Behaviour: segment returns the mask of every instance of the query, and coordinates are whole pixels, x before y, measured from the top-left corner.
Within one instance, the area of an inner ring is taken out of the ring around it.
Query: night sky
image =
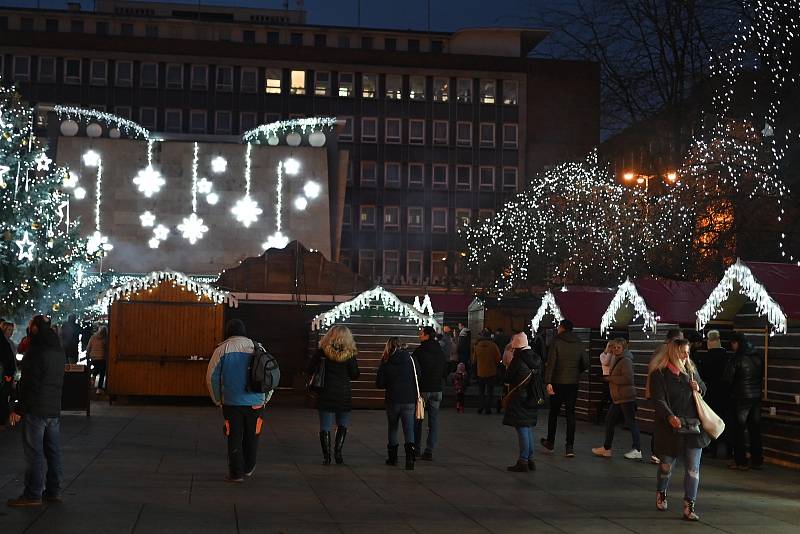
[[[431,30],[449,31],[464,27],[487,26],[530,26],[529,20],[541,6],[568,2],[568,0],[431,0]],[[365,27],[424,30],[427,26],[427,10],[428,0],[405,0],[399,1],[377,0],[361,0],[361,24]],[[356,26],[357,22],[358,0],[305,0],[305,8],[308,14],[308,24]],[[283,8],[283,0],[201,0],[203,5],[227,5],[252,7]],[[0,5],[66,9],[67,0],[0,0]],[[92,0],[82,0],[83,9],[92,10]],[[172,0],[176,3],[197,4],[196,0]],[[296,8],[298,0],[290,0],[290,8]]]

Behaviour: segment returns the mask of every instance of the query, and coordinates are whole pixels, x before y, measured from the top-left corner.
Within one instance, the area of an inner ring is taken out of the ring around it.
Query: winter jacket
[[[496,344],[491,340],[487,338],[482,338],[473,346],[472,362],[477,364],[477,377],[482,378],[488,378],[497,376],[497,366],[501,360],[501,354]]]
[[[95,334],[91,336],[86,347],[87,355],[91,361],[106,360],[107,338],[101,339]]]
[[[621,356],[613,359],[610,364],[610,371],[607,377],[609,384],[610,395],[614,404],[619,404],[636,401],[636,393],[634,377],[633,355],[629,350],[625,350]]]
[[[470,360],[471,352],[471,333],[468,328],[464,328],[459,333],[457,344],[457,349],[458,361],[466,363]]]
[[[668,420],[671,415],[698,419],[698,415],[692,389],[689,384],[690,379],[683,372],[677,375],[669,369],[655,369],[650,375],[650,391],[655,410],[654,421],[654,454],[661,458],[665,456],[682,457],[684,444],[690,448],[705,448],[711,441],[708,435],[701,430],[700,435],[687,435],[677,434],[670,425]],[[699,384],[701,394],[705,394],[706,387],[699,375],[695,374],[694,378]]]
[[[546,384],[577,384],[581,373],[588,368],[584,343],[572,332],[566,331],[556,336],[549,349],[544,380]]]
[[[442,333],[438,341],[444,355],[445,361],[449,361],[451,358],[451,356],[454,352],[454,343],[453,339],[451,335],[446,333]]]
[[[379,389],[385,389],[385,404],[415,404],[417,397],[414,370],[411,357],[407,351],[397,350],[389,356],[387,361],[381,363],[378,369],[375,384]]]
[[[321,411],[350,411],[351,407],[352,392],[351,381],[359,378],[360,374],[355,352],[328,346],[325,350],[317,349],[306,370],[308,374],[313,374],[320,365],[325,365],[324,387],[318,393],[318,401],[317,408]]]
[[[537,401],[531,393],[533,388],[531,383],[538,378],[534,375],[526,385],[521,387],[514,393],[507,406],[503,420],[504,425],[516,427],[535,426],[537,422],[537,414],[538,406]],[[535,373],[542,373],[541,358],[532,348],[516,349],[513,358],[506,374],[506,378],[510,389],[520,383],[529,375],[532,369]]]
[[[14,408],[15,412],[21,415],[30,414],[47,418],[59,417],[61,410],[61,403],[64,374],[65,356],[56,333],[50,328],[43,328],[36,335],[31,337],[30,345],[21,363],[21,377],[18,387],[19,399]]]
[[[419,378],[419,387],[421,392],[442,392],[442,381],[444,365],[444,356],[438,343],[434,339],[429,339],[421,342],[419,346],[413,352],[412,357],[414,358]]]
[[[206,376],[206,384],[210,395],[215,405],[236,406],[262,406],[268,399],[264,393],[248,392],[246,388],[250,361],[255,350],[252,339],[240,336],[232,336],[224,341],[215,349],[208,366]]]
[[[60,340],[67,359],[74,362],[78,360],[79,350],[79,339],[81,328],[76,322],[66,322],[61,326],[60,333]]]
[[[5,377],[13,377],[16,370],[16,352],[11,341],[5,337],[4,333],[0,332],[0,368],[2,371],[0,374],[0,382]]]
[[[729,355],[727,351],[721,347],[715,347],[707,351],[697,363],[698,369],[708,388],[707,399],[712,406],[719,406],[726,402],[730,397],[730,391],[731,385],[723,381],[724,372],[728,361],[734,355]]]
[[[752,344],[748,341],[743,341],[734,355],[727,361],[723,377],[731,386],[731,393],[733,398],[743,400],[760,398],[762,394],[764,367],[763,358],[757,354]]]

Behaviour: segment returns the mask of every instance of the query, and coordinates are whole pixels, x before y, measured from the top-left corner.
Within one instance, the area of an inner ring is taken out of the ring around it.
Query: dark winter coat
[[[415,404],[417,396],[415,379],[411,356],[406,351],[396,350],[386,361],[381,363],[378,369],[375,384],[379,389],[385,389],[385,404]]]
[[[725,380],[731,385],[731,393],[733,398],[743,400],[760,398],[762,393],[764,364],[761,356],[757,354],[752,344],[745,340],[739,344],[737,352],[728,360],[724,373]]]
[[[544,380],[544,384],[577,384],[581,373],[588,368],[587,356],[584,344],[574,332],[566,331],[556,336],[549,349]]]
[[[724,372],[728,361],[731,357],[725,349],[721,347],[710,348],[698,363],[698,369],[707,386],[708,390],[706,400],[713,406],[718,406],[722,403],[726,402],[730,397],[730,389],[731,385],[723,381]]]
[[[669,368],[661,370],[655,370],[650,375],[650,393],[655,407],[654,424],[654,454],[660,458],[666,455],[674,457],[682,455],[684,446],[691,448],[705,448],[711,441],[708,435],[703,431],[698,435],[684,435],[675,433],[668,420],[671,415],[697,419],[698,415],[692,389],[689,383],[689,377],[682,373],[676,375]],[[694,379],[698,382],[701,394],[705,395],[706,387],[699,375],[695,374]]]
[[[318,401],[317,408],[322,411],[349,411],[351,407],[351,400],[352,394],[351,381],[359,378],[360,374],[355,353],[337,350],[328,346],[326,352],[319,348],[312,358],[307,368],[308,374],[313,374],[320,365],[325,365],[324,387],[318,393]]]
[[[636,401],[636,393],[634,379],[633,355],[629,350],[625,350],[621,356],[612,360],[610,367],[610,371],[607,377],[609,384],[609,389],[611,398],[614,404],[619,404]]]
[[[4,333],[0,331],[0,368],[2,368],[2,373],[0,376],[0,380],[4,377],[13,377],[16,370],[16,357],[15,352],[10,341],[6,338]]]
[[[468,363],[471,356],[471,332],[468,328],[464,328],[459,333],[457,341],[457,353],[459,362]]]
[[[534,375],[542,372],[541,357],[530,348],[515,350],[514,356],[505,376],[510,389],[523,381],[533,369],[534,373],[529,383],[518,389],[511,398],[505,411],[503,421],[504,425],[516,427],[535,426],[537,422],[537,399],[533,398],[532,391],[532,382],[538,378]]]
[[[445,359],[441,348],[437,341],[433,339],[429,339],[421,342],[419,346],[415,349],[412,355],[415,361],[419,378],[419,387],[421,392],[441,392],[443,375],[444,371]]]
[[[21,378],[18,386],[19,392],[19,399],[14,408],[15,412],[21,415],[30,414],[42,417],[59,417],[61,410],[61,403],[64,372],[65,356],[60,344],[58,336],[51,328],[42,328],[31,340],[30,345],[21,364]]]
[[[61,344],[68,360],[72,362],[77,362],[79,354],[79,344],[81,329],[79,325],[75,322],[66,322],[61,326],[60,335]]]

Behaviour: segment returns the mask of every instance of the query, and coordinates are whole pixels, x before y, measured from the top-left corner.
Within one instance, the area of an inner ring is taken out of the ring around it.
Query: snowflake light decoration
[[[90,255],[94,255],[99,252],[107,252],[113,249],[113,245],[109,241],[108,237],[101,234],[100,231],[96,231],[87,239],[87,251]]]
[[[281,249],[285,248],[289,241],[288,237],[283,234],[279,231],[278,231],[268,237],[267,240],[262,245],[263,249],[267,250],[271,248]]]
[[[154,228],[153,231],[154,238],[160,240],[158,241],[163,241],[167,239],[170,231],[167,227],[162,224],[160,224]]]
[[[152,227],[155,222],[155,216],[150,211],[146,211],[139,216],[142,227]]]
[[[155,193],[159,192],[162,186],[164,186],[166,182],[158,170],[154,169],[151,164],[138,172],[137,176],[133,179],[133,183],[137,186],[137,189],[149,198]]]
[[[227,160],[220,156],[218,156],[211,160],[212,171],[215,173],[224,173],[227,168]]]
[[[191,244],[195,244],[197,240],[202,239],[204,235],[209,229],[203,222],[203,219],[198,217],[196,213],[191,213],[190,216],[183,219],[182,224],[178,225],[177,229],[182,233],[183,238],[187,239]]]
[[[237,220],[242,223],[245,227],[249,227],[252,223],[256,221],[263,211],[253,199],[249,195],[249,194],[237,201],[233,208],[231,210]]]

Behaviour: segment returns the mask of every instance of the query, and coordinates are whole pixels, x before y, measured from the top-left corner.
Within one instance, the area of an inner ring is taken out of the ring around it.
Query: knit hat
[[[524,332],[519,332],[521,333],[516,334],[512,337],[511,346],[512,349],[523,348],[528,348],[528,338]]]

